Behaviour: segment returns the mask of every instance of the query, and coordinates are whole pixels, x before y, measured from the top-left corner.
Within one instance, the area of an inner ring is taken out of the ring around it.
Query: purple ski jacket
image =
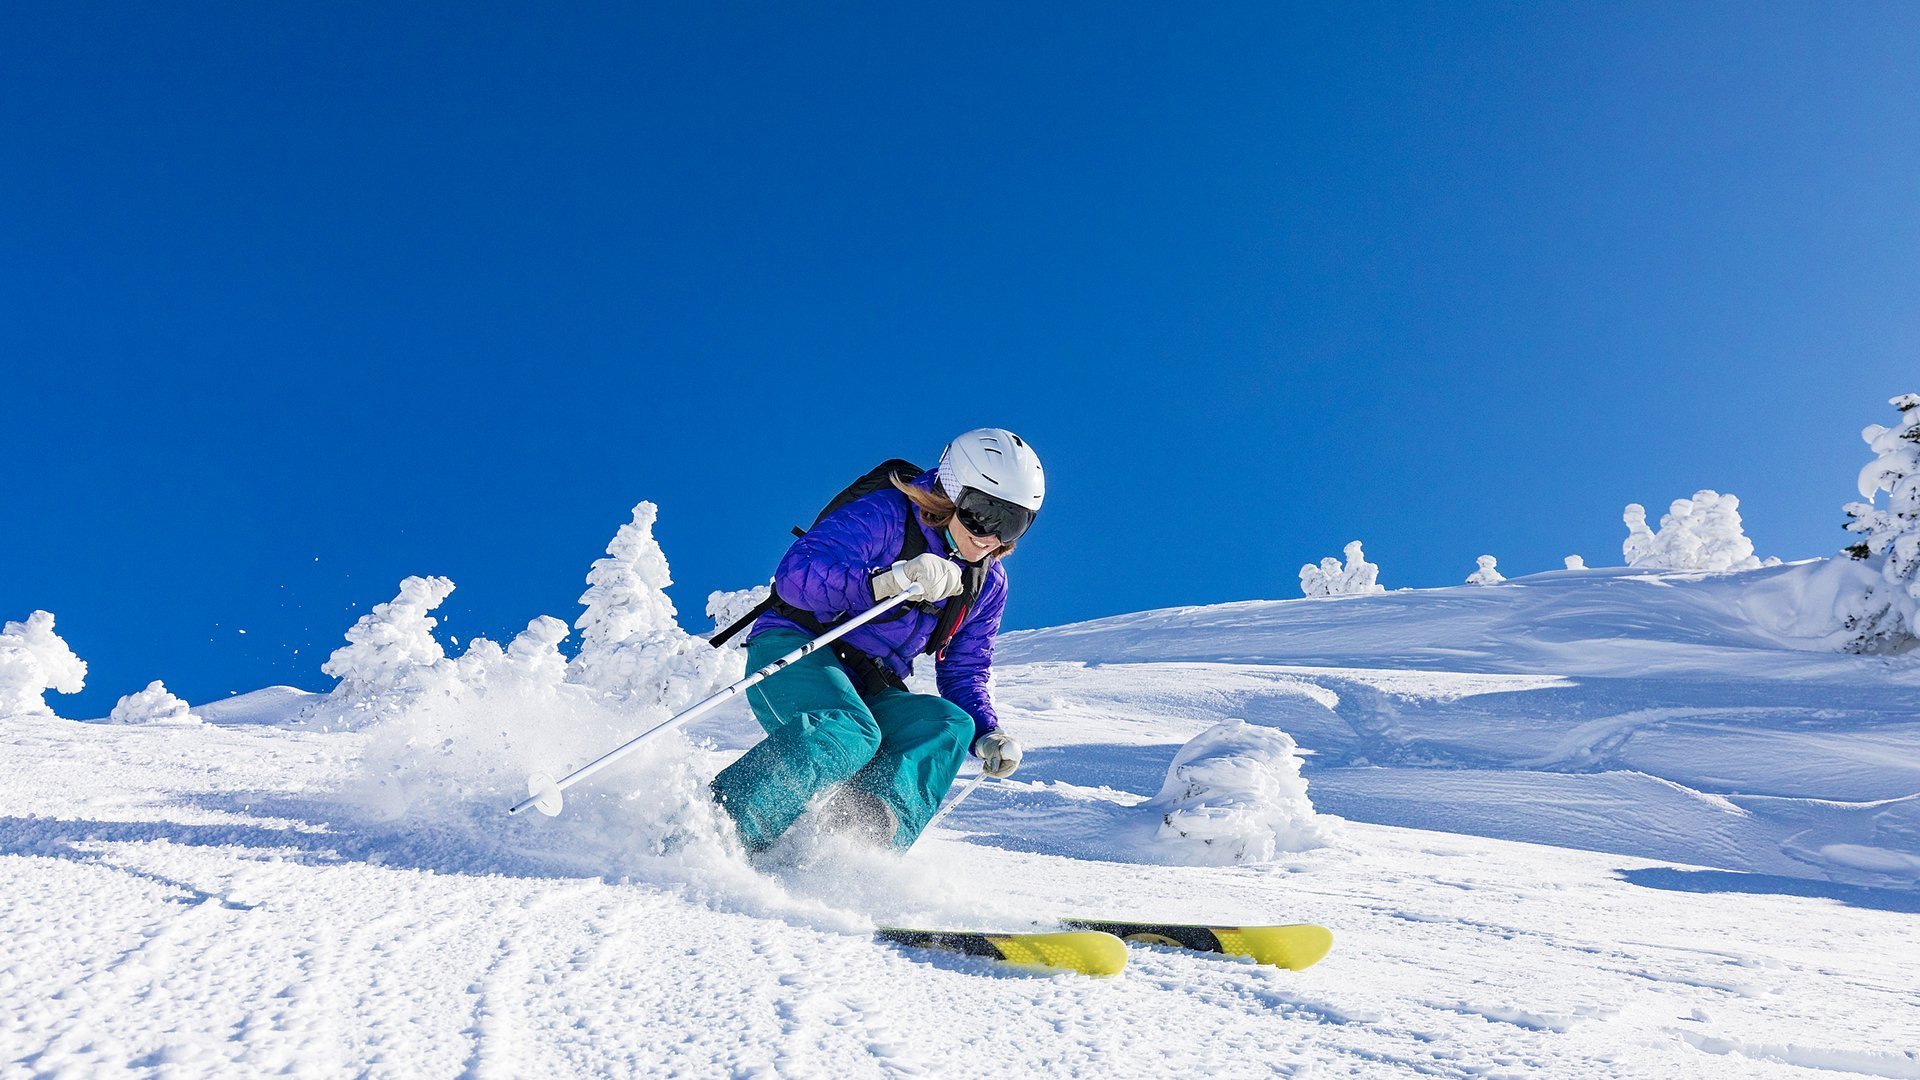
[[[821,520],[790,547],[776,569],[774,584],[778,595],[790,604],[811,611],[822,623],[867,610],[876,602],[869,582],[873,574],[890,566],[901,551],[906,527],[922,529],[930,552],[949,552],[942,531],[923,524],[905,496],[889,487],[855,499]],[[972,610],[967,613],[943,654],[936,657],[936,680],[940,695],[958,705],[974,719],[975,739],[999,726],[987,687],[995,635],[999,629],[1007,592],[1005,568],[995,560]],[[931,636],[940,616],[909,604],[898,618],[886,616],[857,628],[839,640],[875,658],[904,680]],[[748,637],[776,628],[806,631],[773,609],[758,617]],[[910,482],[930,491],[936,473],[928,470]]]

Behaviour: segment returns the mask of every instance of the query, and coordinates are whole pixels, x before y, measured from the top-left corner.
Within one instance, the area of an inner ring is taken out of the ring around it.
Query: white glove
[[[975,743],[973,751],[980,756],[984,774],[997,779],[1008,777],[1016,771],[1021,759],[1021,748],[1013,737],[1003,732],[997,730],[984,733]]]
[[[928,602],[939,602],[960,593],[963,587],[962,571],[956,564],[928,551],[909,560],[895,562],[889,569],[880,572],[871,579],[875,600],[880,601],[901,593],[913,582],[921,583],[923,590],[919,599]]]

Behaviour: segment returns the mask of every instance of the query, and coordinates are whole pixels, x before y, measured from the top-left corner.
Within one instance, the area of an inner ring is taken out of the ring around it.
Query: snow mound
[[[108,716],[108,723],[121,724],[198,723],[201,719],[192,714],[189,703],[168,691],[161,680],[154,680],[143,690],[121,697]]]
[[[54,631],[54,616],[45,610],[35,610],[25,622],[8,621],[0,632],[0,716],[52,713],[44,699],[44,692],[51,689],[68,694],[77,693],[83,689],[87,666]]]
[[[1465,579],[1465,584],[1479,586],[1498,584],[1507,580],[1497,569],[1497,558],[1491,555],[1482,555],[1477,558],[1477,569]]]
[[[1328,843],[1328,831],[1310,803],[1295,740],[1284,732],[1229,718],[1193,738],[1178,751],[1157,796],[1141,806],[1162,818],[1153,844],[1173,861],[1190,865],[1221,865],[1272,861],[1279,853],[1309,850]]]

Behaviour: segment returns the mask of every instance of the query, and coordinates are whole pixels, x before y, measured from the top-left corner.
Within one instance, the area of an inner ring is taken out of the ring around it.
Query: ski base
[[[1305,969],[1326,956],[1334,943],[1330,929],[1312,924],[1260,926],[1218,926],[1120,921],[1064,920],[1062,925],[1075,930],[1103,932],[1135,944],[1172,946],[1197,951],[1247,957],[1257,962],[1291,970]]]
[[[1069,971],[1096,976],[1117,975],[1127,963],[1127,949],[1117,936],[1102,931],[1082,930],[1054,933],[992,933],[929,931],[881,927],[874,935],[876,940],[901,946],[932,949],[985,958],[1020,966]]]

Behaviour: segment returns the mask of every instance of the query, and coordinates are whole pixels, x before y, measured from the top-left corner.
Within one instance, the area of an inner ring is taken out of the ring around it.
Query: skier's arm
[[[1007,593],[1004,566],[990,574],[974,611],[967,616],[936,666],[936,683],[942,696],[958,705],[975,720],[974,741],[987,732],[997,729],[998,721],[988,687],[994,640],[999,628]]]
[[[898,551],[905,526],[905,501],[887,492],[877,492],[852,501],[826,517],[793,543],[775,570],[775,588],[780,598],[797,607],[829,617],[842,613],[859,613],[876,603],[870,580],[875,573],[889,567]]]

